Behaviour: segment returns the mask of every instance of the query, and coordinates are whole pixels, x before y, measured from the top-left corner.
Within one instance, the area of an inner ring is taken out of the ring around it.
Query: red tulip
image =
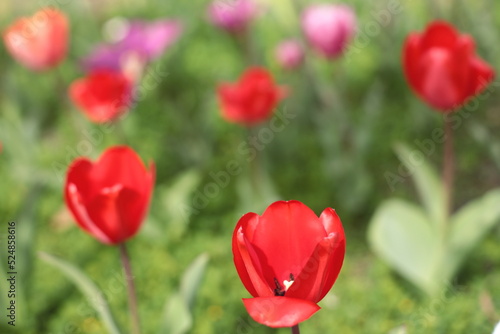
[[[32,17],[22,18],[13,23],[4,33],[4,42],[8,50],[15,59],[25,66],[33,70],[43,70],[57,66],[65,57],[67,50],[69,25],[65,14],[55,9],[49,8],[44,8],[35,13]]]
[[[68,171],[65,184],[65,200],[76,221],[81,228],[103,243],[112,245],[121,243],[134,236],[140,227],[147,212],[155,180],[155,165],[151,163],[148,171],[136,153],[130,147],[122,146],[108,149],[95,164],[86,158],[78,158],[73,162]]]
[[[270,205],[262,216],[252,213],[245,214],[239,221],[233,234],[232,247],[235,266],[244,285],[253,298],[243,299],[244,304],[251,317],[257,322],[272,327],[291,327],[307,319],[320,308],[317,304],[332,287],[342,267],[345,251],[345,237],[341,222],[335,211],[330,208],[325,209],[319,218],[305,205],[297,201],[279,201]]]
[[[219,86],[218,91],[219,102],[222,110],[222,115],[227,121],[242,124],[248,126],[261,122],[271,117],[274,109],[279,102],[285,95],[285,90],[275,84],[271,75],[264,68],[249,68],[236,84],[223,84]]]
[[[403,51],[404,70],[408,81],[413,90],[425,101],[431,106],[443,112],[450,112],[464,104],[470,98],[480,93],[494,79],[494,71],[487,63],[475,55],[475,47],[474,40],[468,35],[460,35],[453,26],[445,22],[436,21],[430,24],[423,34],[413,33],[407,37]]]
[[[96,70],[84,78],[77,80],[71,84],[69,91],[70,97],[75,105],[79,107],[91,121],[99,123],[115,120],[127,110],[132,101],[132,82],[122,73],[109,70]]]

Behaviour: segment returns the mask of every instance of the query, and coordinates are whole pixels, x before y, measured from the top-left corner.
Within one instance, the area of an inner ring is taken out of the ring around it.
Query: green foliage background
[[[205,252],[211,257],[196,303],[192,333],[287,333],[287,329],[273,330],[255,324],[246,313],[240,299],[249,296],[234,270],[230,245],[232,231],[239,217],[249,211],[261,212],[268,202],[256,205],[245,184],[246,171],[232,178],[206,206],[192,211],[193,200],[213,179],[210,174],[226,170],[228,161],[235,160],[244,165],[246,157],[237,150],[248,134],[237,125],[228,124],[220,118],[214,89],[221,81],[234,81],[248,65],[236,44],[228,35],[208,24],[205,15],[206,1],[118,0],[101,1],[52,1],[70,16],[72,33],[69,57],[56,72],[32,73],[14,62],[2,46],[0,50],[0,138],[4,148],[0,156],[0,222],[15,220],[23,230],[18,253],[27,274],[21,275],[26,287],[19,333],[105,333],[101,323],[75,286],[52,267],[29,255],[39,250],[54,254],[82,268],[103,290],[122,327],[128,325],[126,290],[117,277],[120,273],[118,250],[100,244],[77,228],[63,210],[61,174],[54,169],[54,161],[63,166],[86,150],[95,159],[108,146],[126,142],[146,160],[156,161],[157,181],[150,215],[140,234],[128,244],[138,290],[144,333],[155,333],[159,326],[164,303],[177,288],[181,273],[198,254]],[[346,1],[358,13],[359,33],[367,36],[367,44],[357,38],[359,50],[330,64],[309,52],[310,68],[326,95],[338,97],[332,109],[322,110],[315,99],[310,78],[302,72],[291,73],[280,70],[273,58],[274,47],[281,39],[299,35],[298,20],[289,0],[267,1],[269,8],[252,27],[252,42],[259,63],[273,71],[276,81],[289,87],[291,94],[279,108],[297,115],[259,154],[268,176],[264,198],[298,199],[319,213],[326,207],[336,208],[346,229],[348,245],[345,265],[331,293],[321,303],[323,310],[301,326],[303,333],[387,333],[402,325],[411,333],[489,333],[500,316],[500,228],[496,228],[473,253],[453,285],[445,294],[433,299],[426,298],[371,254],[366,241],[366,226],[378,202],[388,197],[416,198],[410,177],[390,188],[385,178],[386,172],[398,173],[399,164],[392,145],[399,141],[411,144],[431,138],[433,129],[441,127],[442,117],[416,98],[404,80],[400,59],[402,41],[410,31],[422,30],[426,23],[438,17],[452,21],[459,29],[474,36],[479,54],[495,68],[500,69],[500,3],[494,0],[400,1],[401,13],[393,16],[385,27],[377,23],[377,14],[392,1]],[[101,26],[113,16],[148,19],[168,17],[181,19],[186,27],[181,39],[150,69],[167,73],[156,87],[144,89],[144,97],[116,129],[104,134],[104,128],[90,123],[67,101],[66,86],[82,74],[77,61],[102,39]],[[457,129],[457,154],[456,207],[500,185],[500,138],[499,81],[492,84],[488,98],[482,100]],[[32,14],[43,2],[4,1],[0,5],[0,27],[4,28],[18,16]],[[437,167],[441,162],[441,148],[439,143],[428,157]],[[84,146],[89,140],[85,133],[96,135],[90,148]],[[380,29],[370,33],[370,24]]]

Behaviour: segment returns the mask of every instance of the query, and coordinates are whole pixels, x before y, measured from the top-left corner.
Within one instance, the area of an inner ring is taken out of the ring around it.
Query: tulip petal
[[[435,21],[428,26],[422,38],[421,46],[423,49],[427,49],[436,47],[440,47],[449,49],[453,49],[458,40],[459,36],[457,32],[453,26],[446,22],[442,21]]]
[[[417,90],[420,85],[421,79],[421,72],[419,68],[420,63],[416,60],[420,59],[421,51],[420,47],[421,41],[421,37],[415,33],[411,33],[406,39],[404,47],[403,61],[403,65],[406,76],[409,82],[413,89]]]
[[[89,174],[92,169],[92,162],[85,158],[79,158],[73,162],[68,170],[65,187],[65,200],[68,207],[74,216],[77,223],[81,228],[98,239],[100,241],[106,244],[110,244],[111,242],[110,238],[95,224],[89,216],[86,207],[91,200],[97,190],[92,185],[89,181]]]
[[[132,83],[123,73],[109,70],[96,70],[84,78],[74,81],[70,86],[69,91],[69,95],[74,104],[80,108],[91,121],[98,123],[113,121],[126,111],[129,107],[132,100]]]
[[[243,226],[241,226],[235,230],[233,238],[233,247],[234,261],[239,275],[243,283],[252,296],[260,296],[265,297],[274,295],[273,291],[264,279],[263,270],[260,262],[259,261],[254,248],[248,241],[243,232]],[[245,224],[249,221],[258,219],[258,215],[249,213],[243,217],[243,224]]]
[[[295,278],[295,280],[286,293],[286,297],[304,299],[316,302],[320,301],[330,289],[335,280],[329,282],[327,287],[325,281],[327,276],[331,271],[335,271],[332,276],[337,277],[343,261],[343,256],[339,257],[338,254],[334,254],[336,249],[340,246],[339,242],[341,236],[336,233],[331,233],[328,237],[324,238],[317,246],[307,263],[299,274]],[[336,265],[340,262],[340,266]]]
[[[344,233],[341,221],[335,210],[331,208],[326,208],[322,213],[319,218],[322,224],[325,229],[327,236],[331,233],[341,233],[341,239],[345,239]]]
[[[243,299],[243,302],[250,316],[257,322],[264,325],[275,328],[284,327],[291,327],[306,320],[321,308],[316,303],[306,300],[284,297],[261,297],[255,298]]]
[[[142,218],[146,209],[138,193],[119,184],[113,187],[104,189],[103,193],[93,198],[92,202],[87,205],[87,211],[90,219],[109,239],[112,244],[116,244],[124,241],[135,234],[142,222]]]
[[[208,10],[208,18],[213,24],[232,33],[237,33],[245,30],[254,17],[259,13],[259,9],[255,1],[247,0],[232,0],[231,3],[227,3],[219,1],[213,1]]]
[[[252,67],[247,70],[242,76],[239,81],[241,84],[245,84],[252,83],[256,80],[270,81],[274,81],[271,75],[264,69],[259,67]]]
[[[242,282],[249,293],[253,296],[258,296],[257,292],[253,286],[251,279],[244,262],[238,245],[238,234],[241,228],[245,229],[249,221],[258,221],[259,216],[254,213],[247,213],[239,220],[237,225],[233,233],[232,244],[233,260],[239,276]]]
[[[325,4],[311,5],[303,12],[301,20],[302,29],[306,38],[314,49],[324,56],[330,59],[340,56],[347,46],[347,44],[354,35],[356,28],[356,20],[354,12],[350,7],[345,5]]]
[[[474,74],[470,64],[474,57],[475,44],[473,39],[467,35],[463,35],[458,38],[456,45],[453,50],[449,50],[453,53],[453,57],[451,57],[452,79],[458,93],[457,99],[454,107],[458,107],[464,103],[469,98],[474,95],[475,92],[474,87]]]
[[[425,57],[422,60],[422,72],[426,74],[422,82],[422,93],[431,105],[438,109],[446,111],[454,109],[460,101],[460,91],[458,86],[454,79],[455,70],[452,55],[448,52],[444,51],[441,49],[434,49],[427,52]]]
[[[263,121],[271,117],[274,109],[278,103],[284,96],[281,87],[276,86],[271,75],[265,69],[257,67],[247,69],[238,82],[234,84],[221,84],[218,88],[218,97],[222,115],[227,121],[248,125],[252,125]]]
[[[493,68],[486,62],[479,58],[474,58],[471,63],[472,67],[471,71],[472,73],[470,82],[471,86],[469,89],[471,97],[472,96],[479,94],[485,89],[490,82],[494,80],[495,74]]]
[[[149,22],[141,21],[131,21],[127,34],[118,44],[123,50],[131,52],[135,51],[144,56],[149,60],[150,60],[160,57],[167,47],[168,48],[179,36],[182,29],[180,22],[168,20],[160,20]]]
[[[318,244],[323,238],[327,236],[324,227],[319,223],[319,219],[312,210],[305,205],[297,201],[279,201],[270,205],[263,214],[258,225],[257,225],[252,243],[256,251],[263,269],[266,281],[269,286],[274,286],[275,278],[281,283],[285,280],[290,280],[290,274],[295,276],[300,272],[309,259]]]
[[[95,164],[91,172],[90,177],[91,181],[99,185],[99,188],[106,187],[111,187],[117,184],[122,184],[124,188],[133,189],[142,194],[148,192],[151,188],[151,181],[154,177],[154,170],[148,171],[135,151],[126,146],[117,146],[107,150]]]
[[[232,122],[245,122],[245,111],[241,107],[241,102],[242,100],[240,91],[237,86],[232,85],[228,84],[221,84],[218,88],[219,103],[220,103],[222,114],[223,117]]]
[[[68,184],[74,184],[78,190],[78,192],[82,198],[83,202],[87,202],[95,193],[94,189],[89,181],[89,175],[93,167],[92,162],[86,158],[79,158],[73,161],[68,169],[66,180],[65,194],[68,198]]]
[[[66,187],[66,202],[69,208],[75,217],[78,225],[83,229],[103,243],[108,244],[112,244],[113,242],[109,236],[104,233],[101,229],[90,217],[83,199],[77,188],[75,184],[70,183]]]
[[[340,219],[334,209],[328,208],[321,213],[320,219],[324,226],[328,234],[335,233],[338,237],[338,241],[329,257],[329,261],[326,267],[326,275],[323,280],[322,290],[318,300],[321,300],[329,291],[335,282],[341,270],[345,256],[346,240],[344,230]]]

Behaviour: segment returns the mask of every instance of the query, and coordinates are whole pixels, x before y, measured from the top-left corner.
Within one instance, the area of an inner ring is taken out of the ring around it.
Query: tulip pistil
[[[276,296],[284,296],[286,292],[294,282],[294,276],[291,272],[289,276],[290,280],[284,280],[283,283],[284,289],[282,286],[279,282],[277,278],[274,278],[274,282],[276,286],[276,287],[274,290],[275,297]]]

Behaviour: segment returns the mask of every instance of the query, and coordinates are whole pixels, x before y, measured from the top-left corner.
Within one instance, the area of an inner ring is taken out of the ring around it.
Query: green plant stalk
[[[247,66],[252,66],[258,63],[254,46],[249,31],[246,29],[241,32],[237,34],[233,37],[240,51]]]
[[[443,154],[443,177],[445,196],[445,210],[446,214],[445,221],[448,221],[451,215],[452,210],[453,206],[453,189],[455,166],[454,148],[453,139],[453,132],[452,123],[448,113],[444,118],[444,128],[445,136]]]
[[[302,72],[306,81],[310,83],[310,89],[318,105],[319,112],[315,114],[314,119],[320,135],[320,139],[322,146],[325,151],[325,158],[330,164],[334,157],[337,159],[341,156],[345,156],[340,159],[347,159],[345,150],[342,147],[342,142],[349,131],[349,121],[346,113],[342,112],[343,108],[341,99],[337,92],[336,88],[332,85],[323,84],[317,75],[317,71],[311,62],[310,57],[306,57],[302,66]],[[300,17],[303,7],[300,0],[291,0],[292,7],[295,13],[295,16]],[[299,30],[298,35],[303,45],[307,45],[308,43],[304,35]],[[331,136],[332,132],[336,135]]]
[[[292,327],[291,328],[291,333],[294,334],[300,334],[300,331],[298,323],[297,325],[296,325]]]
[[[121,118],[115,121],[114,120],[114,125],[117,137],[123,145],[129,145],[129,141],[128,143],[126,132],[123,125],[123,119]],[[131,112],[129,111],[131,110],[127,111],[125,112]]]
[[[137,297],[133,278],[132,271],[130,263],[130,259],[126,248],[125,243],[121,243],[119,246],[121,260],[124,271],[128,294],[129,304],[129,310],[131,318],[131,325],[133,334],[140,334],[140,322],[138,313],[137,302]]]
[[[262,198],[262,159],[261,155],[262,153],[260,149],[255,149],[255,156],[249,163],[249,168],[251,184],[253,189],[253,195],[258,194],[259,198]],[[248,138],[256,137],[258,132],[254,126],[249,126],[247,132]]]

